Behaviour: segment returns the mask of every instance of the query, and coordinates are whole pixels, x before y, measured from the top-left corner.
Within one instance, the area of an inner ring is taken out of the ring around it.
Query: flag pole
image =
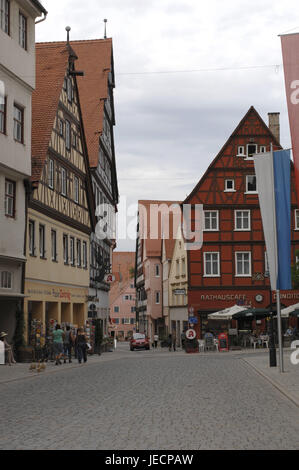
[[[279,353],[279,363],[280,373],[284,373],[283,354],[282,336],[281,319],[281,314],[280,295],[280,291],[276,289],[276,296],[277,316],[278,333]]]

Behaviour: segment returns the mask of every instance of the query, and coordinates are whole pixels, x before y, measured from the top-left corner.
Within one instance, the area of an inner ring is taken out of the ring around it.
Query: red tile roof
[[[32,181],[39,181],[41,176],[47,154],[61,92],[66,71],[68,66],[69,50],[65,43],[54,44],[36,44],[36,87],[32,97]]]

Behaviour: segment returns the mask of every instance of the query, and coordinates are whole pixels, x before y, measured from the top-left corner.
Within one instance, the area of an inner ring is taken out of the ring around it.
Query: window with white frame
[[[74,237],[70,237],[70,263],[73,267],[75,264],[75,241]]]
[[[39,244],[40,258],[45,258],[45,226],[40,224],[39,227]]]
[[[250,211],[248,210],[236,210],[235,213],[235,230],[246,231],[250,230]]]
[[[19,43],[22,48],[26,50],[27,50],[27,19],[20,11],[19,14]]]
[[[4,289],[12,289],[12,273],[7,271],[3,271],[2,273],[1,271],[1,288]]]
[[[247,175],[246,178],[246,192],[249,193],[257,193],[257,187],[256,176],[254,175]]]
[[[80,267],[81,267],[81,241],[79,240],[77,240],[77,266]]]
[[[65,122],[65,135],[66,149],[69,150],[70,150],[71,146],[71,125],[69,121],[67,119]]]
[[[160,277],[160,267],[157,263],[155,266],[155,275],[156,277]]]
[[[158,290],[155,294],[155,298],[156,304],[160,304],[160,293]]]
[[[205,252],[204,255],[204,276],[207,277],[213,277],[220,276],[220,256],[219,252]]]
[[[238,146],[238,152],[237,156],[245,156],[245,147],[243,146]]]
[[[260,153],[266,153],[266,146],[260,146]]]
[[[253,157],[253,155],[257,153],[257,145],[255,144],[249,143],[251,144],[247,144],[247,157],[248,159],[252,159]]]
[[[245,277],[250,277],[251,275],[251,253],[249,252],[236,252],[235,255],[235,268],[236,276]]]
[[[68,264],[69,260],[68,255],[68,235],[64,234],[63,237],[63,254],[64,264]]]
[[[79,201],[79,178],[75,176],[74,179],[74,200],[78,205]]]
[[[204,211],[204,230],[209,231],[217,231],[219,230],[218,211]]]
[[[53,159],[49,159],[48,166],[48,184],[51,189],[55,188],[54,187],[54,163]]]
[[[60,180],[61,186],[61,194],[64,196],[68,195],[67,194],[67,172],[65,168],[61,168],[60,174],[61,176],[61,182]]]
[[[229,192],[230,191],[235,191],[235,183],[233,179],[229,179],[225,180],[225,191]]]
[[[299,230],[299,211],[297,208],[295,211],[295,230]]]
[[[56,230],[51,229],[51,255],[52,261],[57,261],[57,234]]]
[[[29,253],[31,256],[35,256],[35,222],[32,220],[30,220],[29,223]]]
[[[15,217],[16,197],[16,183],[13,181],[6,179],[5,180],[5,215],[8,217],[14,218]]]
[[[86,269],[87,269],[87,244],[84,240],[83,242],[83,268]]]

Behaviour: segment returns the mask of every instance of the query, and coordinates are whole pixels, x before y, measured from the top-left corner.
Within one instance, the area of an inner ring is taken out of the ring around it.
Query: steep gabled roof
[[[162,219],[163,212],[158,214],[158,220],[151,220],[151,213],[150,209],[151,205],[164,206],[166,209],[165,215],[170,214],[168,221],[169,225],[169,237],[166,236],[165,240],[166,244],[165,246],[168,253],[172,250],[172,244],[175,240],[178,227],[173,225],[178,223],[178,220],[173,218],[173,214],[168,212],[168,208],[173,205],[177,205],[179,210],[181,202],[179,201],[144,200],[138,201],[139,212],[142,205],[146,212],[146,232],[144,243],[145,243],[146,257],[161,257],[162,255],[163,228]],[[145,227],[141,226],[141,235]],[[140,223],[143,221],[141,216]],[[152,238],[154,234],[156,238]]]
[[[36,87],[32,97],[32,181],[39,181],[42,173],[46,158],[54,123],[64,79],[68,65],[70,50],[64,42],[59,44],[49,44],[46,48],[44,44],[36,44]]]
[[[185,200],[183,204],[188,204],[190,200],[198,191],[203,181],[205,181],[206,177],[212,168],[218,160],[222,156],[225,149],[231,142],[235,137],[237,137],[245,123],[250,115],[254,115],[259,120],[261,125],[264,129],[266,134],[270,135],[274,145],[279,149],[281,149],[281,145],[266,124],[259,114],[252,105],[245,115],[220,151],[209,166],[204,174],[195,187]]]

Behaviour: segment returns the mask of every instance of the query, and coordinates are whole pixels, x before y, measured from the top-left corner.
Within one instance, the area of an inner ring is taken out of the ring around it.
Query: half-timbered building
[[[94,210],[91,180],[76,75],[76,55],[69,43],[54,44],[36,44],[36,89],[33,95],[32,169],[32,190],[28,208],[27,227],[27,255],[28,259],[25,284],[25,316],[29,326],[35,320],[44,331],[54,321],[80,326],[84,326],[87,316],[90,269],[89,261],[90,251],[90,236],[94,228]]]
[[[251,107],[184,203],[191,204],[193,212],[195,204],[202,204],[204,213],[203,228],[203,245],[201,249],[188,251],[188,305],[198,317],[197,333],[202,336],[208,328],[227,328],[227,324],[217,325],[209,319],[209,314],[237,304],[261,308],[270,307],[270,294],[274,305],[275,295],[270,293],[266,252],[253,160],[252,154],[269,151],[272,145],[273,150],[281,149],[279,138],[279,113],[269,113],[269,128],[265,123],[255,109]],[[295,190],[293,170],[292,171],[291,201],[292,205],[292,261],[294,264],[296,251],[299,247],[299,232],[297,202]],[[282,305],[288,306],[299,301],[299,290],[281,292]],[[252,324],[248,325],[244,323],[239,327],[247,329]]]

